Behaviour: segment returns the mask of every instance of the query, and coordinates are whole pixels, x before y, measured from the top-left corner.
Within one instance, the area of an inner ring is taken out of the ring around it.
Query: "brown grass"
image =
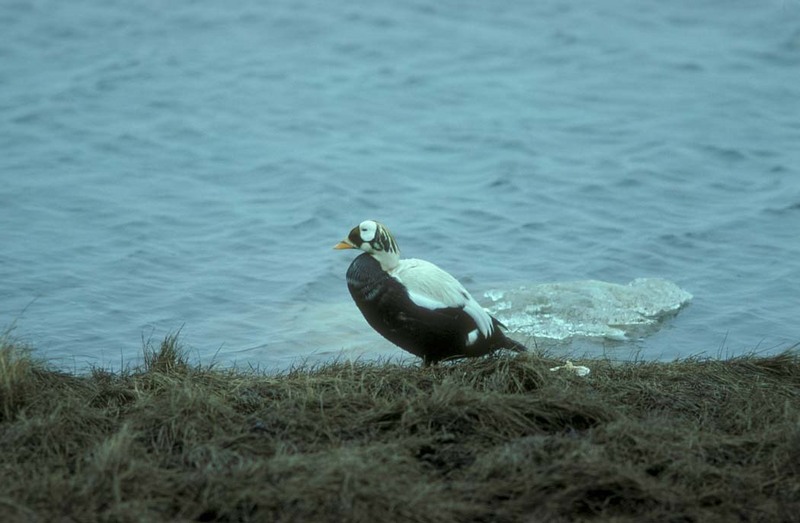
[[[724,361],[693,359],[667,363],[584,361],[593,371],[587,378],[547,370],[560,363],[543,355],[497,356],[425,368],[385,363],[339,363],[294,369],[282,374],[205,368],[189,365],[174,336],[157,347],[147,347],[144,367],[115,373],[98,369],[79,377],[51,370],[22,347],[5,339],[0,347],[0,521],[338,521],[493,522],[534,521],[704,522],[712,521],[800,521],[800,355],[793,350],[771,357],[743,357]]]

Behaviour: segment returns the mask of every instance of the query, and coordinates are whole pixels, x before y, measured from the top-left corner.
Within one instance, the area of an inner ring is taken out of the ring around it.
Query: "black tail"
[[[521,343],[508,337],[509,336],[504,336],[504,341],[502,345],[502,348],[519,352],[524,352],[529,351],[527,347]]]
[[[499,328],[508,329],[505,325],[494,317],[492,317],[497,334],[500,339],[496,346],[498,348],[502,348],[519,352],[524,352],[529,351],[527,347],[521,343],[506,336]]]

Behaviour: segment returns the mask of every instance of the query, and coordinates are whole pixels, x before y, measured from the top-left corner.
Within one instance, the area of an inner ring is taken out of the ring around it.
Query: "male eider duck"
[[[398,246],[387,227],[375,221],[367,220],[352,229],[347,237],[333,249],[359,249],[365,252],[353,260],[346,274],[348,288],[356,304],[369,324],[384,337],[401,348],[423,359],[425,365],[452,358],[481,356],[502,348],[520,351],[527,350],[523,345],[505,336],[500,329],[503,325],[482,308],[463,286],[451,275],[432,263],[417,259],[400,259]]]

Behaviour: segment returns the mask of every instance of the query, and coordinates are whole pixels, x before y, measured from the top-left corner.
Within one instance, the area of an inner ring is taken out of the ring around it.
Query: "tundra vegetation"
[[[84,374],[64,373],[37,359],[25,345],[4,337],[0,349],[0,521],[206,521],[425,522],[608,521],[629,522],[800,521],[800,355],[795,347],[777,355],[661,362],[576,361],[592,369],[588,377],[549,369],[565,363],[546,353],[504,354],[431,366],[361,361],[299,366],[280,373],[190,364],[175,335],[146,347],[143,365],[115,372],[97,368]]]

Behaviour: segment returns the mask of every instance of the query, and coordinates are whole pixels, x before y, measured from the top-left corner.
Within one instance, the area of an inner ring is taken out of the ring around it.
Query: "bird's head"
[[[352,229],[344,240],[335,245],[333,249],[359,249],[371,255],[380,263],[383,270],[389,270],[395,267],[399,259],[399,249],[390,231],[383,225],[378,222],[371,220],[367,220]]]

